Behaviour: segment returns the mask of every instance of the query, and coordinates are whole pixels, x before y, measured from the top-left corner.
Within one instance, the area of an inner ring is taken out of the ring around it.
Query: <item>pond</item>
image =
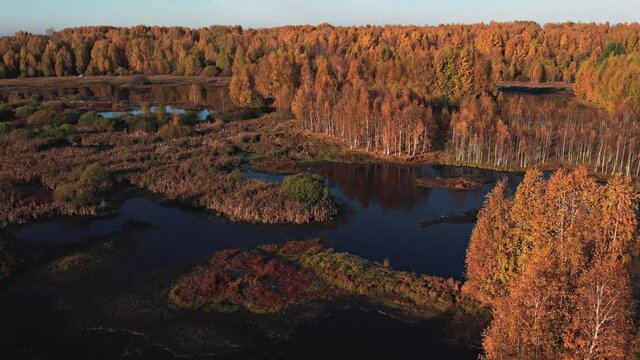
[[[127,111],[112,111],[98,112],[99,115],[105,118],[111,119],[118,118],[127,114],[138,115],[142,115],[145,111],[140,107],[135,107],[134,109]],[[174,107],[170,105],[164,105],[165,113],[170,115],[175,114],[185,114],[189,111],[187,109]],[[202,109],[204,110],[194,111],[197,115],[198,120],[205,121],[209,118],[210,110],[206,109]],[[158,112],[158,106],[152,106],[148,108],[148,112],[154,114]]]
[[[78,243],[119,231],[129,220],[153,225],[139,240],[142,250],[130,264],[131,268],[126,270],[142,276],[157,267],[176,266],[187,266],[205,258],[217,250],[233,247],[253,247],[261,244],[279,243],[302,238],[322,237],[328,239],[333,248],[379,262],[389,259],[393,268],[462,280],[464,268],[464,258],[473,223],[438,224],[426,227],[418,226],[421,221],[443,216],[456,215],[481,208],[486,195],[497,178],[508,176],[514,185],[520,181],[520,176],[477,169],[440,166],[411,167],[392,164],[333,164],[311,169],[325,178],[332,194],[342,206],[343,214],[334,221],[326,224],[290,225],[259,225],[229,222],[224,218],[180,206],[170,205],[144,193],[137,193],[120,205],[116,217],[72,217],[51,219],[35,222],[18,228],[12,235],[23,241],[46,243]],[[420,188],[415,183],[415,179],[424,176],[455,176],[471,175],[491,180],[480,189],[469,191]],[[245,176],[266,181],[280,182],[284,176],[247,171]]]
[[[48,296],[77,299],[71,301],[76,317],[93,316],[93,308],[83,298],[120,296],[160,283],[167,287],[166,282],[203,261],[215,251],[228,248],[246,248],[269,243],[281,243],[292,240],[313,237],[326,237],[331,247],[379,262],[388,259],[395,269],[463,280],[465,252],[473,226],[471,222],[443,222],[427,227],[420,226],[420,221],[464,213],[481,207],[487,194],[498,178],[509,177],[512,188],[521,181],[521,175],[447,166],[428,166],[414,167],[391,164],[326,164],[309,169],[323,177],[342,209],[341,215],[331,223],[296,226],[256,225],[230,222],[223,218],[167,202],[145,192],[132,191],[118,207],[116,214],[108,217],[65,217],[38,221],[11,229],[10,235],[22,243],[41,247],[43,254],[89,242],[95,239],[123,238],[131,244],[128,256],[109,269],[94,286],[55,289],[53,296],[47,291],[44,302],[59,302],[64,300],[50,300]],[[371,354],[387,352],[391,357],[394,346],[409,346],[424,333],[424,343],[435,349],[441,349],[440,357],[434,349],[436,358],[448,358],[447,354],[458,354],[460,358],[475,358],[478,352],[462,347],[449,345],[426,333],[418,326],[397,321],[380,314],[353,309],[331,312],[331,316],[302,324],[284,344],[257,346],[263,351],[289,355],[273,357],[288,359],[300,358],[300,351],[325,343],[334,343],[348,353],[374,338],[379,347],[371,347]],[[419,188],[414,179],[425,176],[460,176],[460,174],[485,178],[488,182],[478,190],[461,191]],[[37,280],[31,280],[5,297],[0,307],[16,309],[17,313],[32,313],[32,305],[25,305],[24,294],[35,302],[32,290],[44,286]],[[280,183],[284,176],[247,171],[244,176]],[[33,320],[32,325],[21,325],[28,334],[47,320]],[[130,329],[145,328],[140,319],[120,325]],[[330,331],[347,322],[352,324],[337,333]],[[400,339],[388,338],[389,331],[405,335]],[[350,342],[340,341],[349,331],[353,331]],[[129,347],[141,340],[136,338],[124,341]],[[130,224],[149,224],[141,229]],[[106,336],[102,334],[89,337],[94,340]],[[151,349],[145,349],[144,354],[156,354]],[[71,337],[80,339],[87,334]],[[99,317],[98,323],[108,321]],[[85,312],[75,309],[86,307]],[[42,318],[57,317],[49,314]],[[317,354],[331,355],[325,351]]]

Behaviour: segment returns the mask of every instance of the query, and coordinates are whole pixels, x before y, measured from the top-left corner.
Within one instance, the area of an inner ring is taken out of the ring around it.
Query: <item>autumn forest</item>
[[[446,150],[448,156],[462,163],[521,169],[534,165],[562,164],[583,165],[598,173],[609,174],[619,171],[636,177],[640,171],[640,160],[637,156],[637,130],[631,118],[638,108],[639,34],[638,24],[624,25],[551,24],[544,26],[525,22],[467,26],[338,28],[330,26],[245,30],[239,27],[214,27],[203,29],[141,27],[127,28],[85,28],[69,29],[47,36],[20,33],[0,39],[0,77],[18,77],[113,74],[120,75],[138,73],[218,76],[232,76],[231,97],[238,106],[273,106],[280,111],[293,113],[305,129],[342,139],[348,146],[394,155],[415,156],[435,150]],[[550,117],[551,107],[536,108],[498,97],[497,83],[509,81],[576,83],[577,95],[610,110],[597,115],[581,113],[580,108],[568,110],[566,115]]]
[[[253,355],[311,346],[290,330],[342,307],[373,309],[401,322],[435,325],[438,342],[434,355],[491,359],[633,359],[640,355],[640,332],[637,312],[639,263],[638,193],[640,177],[640,24],[493,22],[485,24],[424,26],[289,26],[253,29],[227,25],[202,28],[144,26],[68,28],[43,35],[20,32],[0,38],[0,100],[0,182],[0,291],[16,291],[5,304],[19,304],[20,294],[44,283],[66,308],[98,327],[142,333],[152,356],[162,342],[168,356]],[[121,217],[130,216],[109,233],[96,230],[71,247],[51,241],[41,248],[22,239],[55,230],[40,219]],[[202,236],[185,229],[198,229],[223,243],[198,242],[153,248],[150,241],[132,251],[129,240],[181,239]],[[114,286],[82,297],[67,289],[84,286],[90,277]],[[202,220],[176,204],[217,217]],[[108,269],[122,266],[125,275],[105,275]],[[433,248],[429,236],[451,241]],[[180,209],[153,222],[145,217]],[[97,310],[85,298],[103,298]],[[167,234],[144,237],[164,226]],[[376,236],[393,238],[397,245],[385,243]],[[352,225],[362,238],[344,230]],[[175,219],[180,236],[172,234]],[[464,245],[454,250],[454,238]]]

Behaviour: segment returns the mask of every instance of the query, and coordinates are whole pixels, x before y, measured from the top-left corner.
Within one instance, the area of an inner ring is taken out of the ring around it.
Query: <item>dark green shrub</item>
[[[38,94],[34,94],[36,95],[33,95],[29,98],[21,101],[15,104],[15,107],[29,107],[38,108],[41,104],[44,99],[43,95]]]
[[[81,111],[74,109],[65,108],[62,104],[57,103],[48,105],[39,109],[30,115],[27,119],[28,123],[37,126],[70,124],[76,124],[80,117]]]
[[[14,110],[12,106],[8,104],[3,104],[1,105],[0,106],[0,122],[13,120],[15,115],[15,114]]]
[[[285,178],[281,188],[283,192],[288,198],[312,204],[319,203],[317,202],[328,200],[330,197],[329,189],[325,186],[322,178],[308,174],[296,174]]]
[[[62,183],[56,187],[54,194],[55,199],[59,201],[69,203],[75,198],[76,192],[76,188],[75,184],[71,183]]]
[[[73,172],[70,176],[67,182],[63,183],[56,187],[54,194],[56,200],[68,204],[72,210],[77,210],[84,207],[98,205],[101,201],[101,194],[110,189],[112,184],[110,176],[99,163],[94,163],[82,170]]]
[[[78,125],[81,126],[89,128],[93,128],[100,117],[98,114],[92,111],[88,111],[90,112],[86,112],[81,115],[78,121]]]
[[[14,114],[15,118],[21,119],[25,119],[29,117],[29,116],[37,111],[37,107],[33,106],[25,105],[27,106],[22,106],[15,109]]]
[[[144,163],[144,167],[147,169],[150,169],[158,165],[159,163],[158,159],[154,158],[149,158],[151,159],[147,159]]]
[[[189,111],[185,113],[180,115],[180,123],[184,125],[194,126],[195,125],[199,123],[200,123],[199,117],[197,112]]]
[[[122,119],[116,118],[111,119],[111,118],[98,117],[98,118],[93,126],[94,130],[101,131],[115,132],[123,129],[126,127],[126,123]]]
[[[74,133],[69,136],[68,137],[68,141],[73,145],[78,146],[82,144],[82,136]]]
[[[63,110],[60,118],[61,124],[77,124],[82,113],[80,110],[74,109],[67,109]]]
[[[128,130],[133,132],[140,131],[150,133],[152,133],[158,130],[158,125],[157,120],[154,116],[145,114],[136,116],[135,115],[127,114],[122,118],[125,123]]]
[[[91,189],[76,186],[76,184],[68,183],[63,183],[55,191],[54,195],[56,200],[63,202],[69,205],[71,209],[76,210],[89,206],[96,205],[99,201],[99,199]]]
[[[38,134],[39,137],[52,138],[65,138],[73,133],[73,129],[71,125],[67,124],[62,125],[58,126],[44,125],[41,130]]]
[[[224,149],[227,155],[236,155],[242,152],[242,150],[238,145],[231,143],[230,143],[226,145]]]
[[[28,105],[36,107],[40,105],[44,99],[44,97],[40,94],[35,94],[25,101],[25,104]]]
[[[13,127],[11,124],[7,123],[0,123],[0,133],[5,134],[6,134],[12,131]]]
[[[109,189],[111,185],[111,180],[109,174],[104,170],[103,166],[99,163],[93,163],[85,168],[79,175],[79,181],[83,184],[99,191],[105,191]]]
[[[57,124],[60,114],[54,110],[50,108],[46,108],[38,110],[30,115],[27,119],[28,123],[32,125],[41,126],[51,124]]]
[[[159,130],[157,134],[159,138],[165,141],[169,140],[188,136],[192,133],[192,129],[188,126],[171,123],[164,126]]]
[[[76,95],[72,95],[70,98],[71,101],[82,101],[87,100],[87,97],[83,95],[79,94],[74,94]]]
[[[234,168],[229,174],[229,177],[230,181],[235,182],[240,182],[245,180],[245,177],[242,171],[238,168]]]

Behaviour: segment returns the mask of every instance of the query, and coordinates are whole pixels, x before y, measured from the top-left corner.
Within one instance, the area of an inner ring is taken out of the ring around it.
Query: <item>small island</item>
[[[424,177],[416,179],[416,184],[421,187],[427,188],[440,189],[459,190],[464,191],[480,189],[485,183],[483,180],[475,178],[460,176],[462,177]]]

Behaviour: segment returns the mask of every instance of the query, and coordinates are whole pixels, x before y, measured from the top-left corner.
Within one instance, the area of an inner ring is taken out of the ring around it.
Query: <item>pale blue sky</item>
[[[327,22],[337,25],[400,24],[433,25],[443,23],[470,23],[491,21],[532,20],[540,23],[569,21],[582,22],[601,22],[608,21],[612,23],[640,21],[640,0],[540,0],[530,1],[508,0],[272,0],[104,0],[0,0],[0,35],[12,34],[18,30],[41,32],[50,27],[57,29],[85,25],[105,25],[128,26],[137,24],[158,25],[179,25],[198,27],[219,24],[241,25],[245,27],[267,27],[288,24],[316,24]]]

